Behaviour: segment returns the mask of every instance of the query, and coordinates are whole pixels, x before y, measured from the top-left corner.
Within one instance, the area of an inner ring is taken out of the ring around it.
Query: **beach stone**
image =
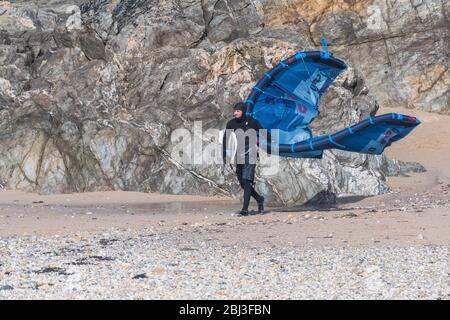
[[[8,285],[2,285],[4,286],[0,286],[0,291],[5,291],[14,290],[14,288],[12,286]]]

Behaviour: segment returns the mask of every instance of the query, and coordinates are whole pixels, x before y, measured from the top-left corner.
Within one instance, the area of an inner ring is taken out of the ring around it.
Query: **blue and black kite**
[[[371,117],[352,126],[332,134],[314,137],[308,125],[319,115],[318,104],[319,100],[333,82],[347,67],[345,63],[328,52],[326,41],[322,40],[324,51],[300,52],[281,62],[268,72],[259,80],[246,101],[247,107],[247,114],[258,120],[262,127],[268,130],[279,129],[279,144],[271,143],[266,150],[278,150],[280,156],[303,158],[321,158],[323,150],[332,148],[355,152],[373,154],[380,154],[394,142],[406,137],[421,122],[415,117],[392,113]]]

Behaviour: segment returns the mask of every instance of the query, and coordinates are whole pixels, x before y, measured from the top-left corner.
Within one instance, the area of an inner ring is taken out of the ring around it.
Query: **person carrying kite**
[[[323,51],[311,51],[299,52],[286,59],[281,61],[263,75],[252,89],[245,103],[238,103],[234,108],[234,119],[228,122],[227,129],[236,133],[237,143],[236,158],[237,162],[236,173],[244,192],[244,203],[241,214],[247,215],[250,196],[254,197],[258,203],[259,212],[263,212],[264,198],[255,191],[253,185],[259,141],[266,147],[268,153],[283,157],[321,159],[325,150],[336,149],[345,151],[376,155],[382,154],[387,147],[409,135],[421,122],[417,117],[393,113],[372,116],[355,124],[335,132],[314,137],[310,125],[319,115],[319,100],[339,75],[347,69],[348,65],[328,51],[328,45],[324,37],[322,41]],[[223,146],[225,159],[228,143],[228,135],[224,135]],[[275,143],[269,136],[270,131],[276,138]],[[267,132],[267,139],[259,133],[261,133]]]
[[[227,123],[225,133],[223,137],[223,158],[225,165],[230,160],[227,154],[232,150],[228,150],[229,140],[234,133],[237,142],[235,159],[236,163],[236,172],[237,178],[244,192],[243,199],[243,206],[239,214],[246,217],[249,213],[248,209],[251,197],[255,199],[258,205],[258,213],[264,213],[264,197],[258,194],[254,187],[254,179],[257,159],[259,158],[258,153],[259,138],[262,128],[259,122],[246,114],[247,106],[243,103],[237,103],[233,109],[233,118]]]

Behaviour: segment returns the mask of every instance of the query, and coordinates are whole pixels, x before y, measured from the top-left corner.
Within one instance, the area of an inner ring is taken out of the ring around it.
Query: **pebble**
[[[350,212],[348,213],[343,215],[342,217],[347,218],[359,217],[358,216],[358,215],[352,212]]]
[[[14,290],[14,288],[12,286],[8,285],[2,285],[4,286],[0,286],[0,291]]]

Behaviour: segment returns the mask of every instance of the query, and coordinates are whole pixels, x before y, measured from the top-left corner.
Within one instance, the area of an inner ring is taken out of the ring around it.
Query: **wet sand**
[[[155,195],[150,196],[120,192],[113,202],[107,200],[113,193],[98,193],[85,195],[89,199],[75,201],[76,195],[64,199],[71,200],[61,204],[62,196],[39,196],[13,192],[0,192],[0,237],[20,235],[50,236],[105,231],[111,228],[136,229],[155,227],[166,232],[178,227],[203,227],[207,235],[208,228],[212,228],[215,237],[227,242],[250,241],[256,243],[266,241],[280,243],[313,244],[347,244],[351,245],[386,244],[450,244],[450,201],[448,194],[450,188],[443,184],[438,184],[423,194],[419,194],[413,190],[398,191],[391,194],[368,198],[355,202],[348,202],[344,199],[334,207],[313,209],[308,207],[290,208],[268,208],[271,212],[267,214],[244,217],[238,217],[233,213],[239,209],[239,202],[231,199],[206,199],[174,196],[175,202],[157,202]],[[423,173],[407,178],[396,178],[396,183],[400,184],[399,180],[404,179],[417,182],[424,179]],[[120,202],[117,198],[128,198],[127,202]],[[220,233],[216,233],[214,229],[220,229]]]

